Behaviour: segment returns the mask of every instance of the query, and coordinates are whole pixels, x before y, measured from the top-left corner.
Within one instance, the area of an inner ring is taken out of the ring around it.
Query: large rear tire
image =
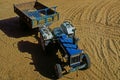
[[[61,64],[56,64],[55,67],[56,78],[58,78],[58,79],[62,77],[62,69],[60,65]]]
[[[80,70],[84,70],[90,68],[90,60],[89,56],[85,53],[83,54],[82,54],[80,58],[82,59],[81,65],[80,66]]]

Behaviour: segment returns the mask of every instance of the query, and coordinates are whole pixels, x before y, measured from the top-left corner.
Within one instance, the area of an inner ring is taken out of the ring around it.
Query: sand
[[[86,53],[90,56],[91,62],[91,68],[86,70],[74,72],[63,76],[60,80],[120,80],[120,1],[118,0],[53,0],[37,0],[40,2],[50,7],[55,5],[58,6],[57,11],[60,12],[60,19],[59,21],[52,24],[51,27],[53,28],[60,25],[64,20],[68,20],[71,21],[76,28],[77,29],[76,34],[76,36],[80,38],[79,45],[80,49],[83,49],[85,53]],[[13,10],[13,4],[32,1],[33,0],[0,0],[0,80],[49,80],[54,79],[53,68],[54,60],[52,55],[46,56],[43,55],[43,52],[41,47],[38,41],[35,37],[34,34],[36,32],[27,31],[27,32],[22,30],[20,25],[19,24],[19,19]]]

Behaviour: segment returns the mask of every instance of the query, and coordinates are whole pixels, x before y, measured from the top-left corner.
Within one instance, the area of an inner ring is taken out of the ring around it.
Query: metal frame
[[[53,6],[53,7],[42,9],[34,11],[34,12],[38,13],[42,13],[40,12],[45,11],[45,16],[40,17],[40,20],[45,19],[45,25],[47,25],[52,22],[47,21],[49,17],[50,18],[54,16],[53,15],[57,14],[56,10],[57,6]],[[54,14],[48,15],[47,12],[49,9],[52,9],[56,12]],[[53,22],[53,17],[52,20]],[[37,21],[39,21],[38,19]]]

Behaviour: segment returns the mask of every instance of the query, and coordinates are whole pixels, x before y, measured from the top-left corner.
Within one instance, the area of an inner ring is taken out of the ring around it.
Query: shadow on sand
[[[30,54],[31,54],[33,62],[30,63],[30,65],[34,65],[35,67],[35,71],[37,71],[42,75],[48,78],[52,79],[56,79],[54,75],[54,67],[56,63],[56,58],[55,56],[56,52],[55,48],[53,51],[53,46],[51,45],[49,46],[49,50],[47,52],[48,55],[46,55],[48,56],[44,55],[44,53],[40,44],[41,43],[36,44],[28,41],[21,41],[16,45],[18,45],[18,49],[22,52],[26,52]],[[11,18],[2,20],[0,20],[0,30],[2,31],[9,37],[17,38],[30,36],[30,35],[38,33],[38,30],[34,29],[35,30],[27,30],[21,27],[23,26],[20,26],[19,19],[19,18],[20,17],[15,17]],[[40,39],[38,37],[34,37],[38,40],[39,43],[40,41]]]
[[[18,43],[18,47],[21,52],[29,52],[27,53],[31,54],[33,62],[29,64],[36,66],[35,67],[36,70],[34,71],[37,71],[42,75],[46,77],[51,79],[56,80],[55,74],[55,70],[54,67],[56,63],[56,59],[57,61],[56,56],[57,55],[55,55],[57,51],[57,48],[56,50],[52,47],[55,47],[53,45],[49,45],[49,47],[47,51],[46,56],[43,50],[42,49],[41,45],[38,43],[39,44],[32,43],[28,41],[21,41]]]
[[[37,32],[34,28],[34,30],[27,30],[26,28],[22,28],[24,27],[20,25],[19,21],[19,17],[11,17],[13,18],[3,19],[5,20],[0,20],[0,30],[1,30],[9,37],[19,38],[22,37],[29,36]]]

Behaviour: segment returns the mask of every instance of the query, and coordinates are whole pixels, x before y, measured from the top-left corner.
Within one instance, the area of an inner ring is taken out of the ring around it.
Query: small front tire
[[[60,65],[61,64],[56,64],[55,66],[55,70],[56,76],[58,79],[62,77],[62,69]]]
[[[80,61],[81,65],[80,66],[80,70],[84,70],[90,68],[90,60],[89,56],[85,53],[80,56]]]

